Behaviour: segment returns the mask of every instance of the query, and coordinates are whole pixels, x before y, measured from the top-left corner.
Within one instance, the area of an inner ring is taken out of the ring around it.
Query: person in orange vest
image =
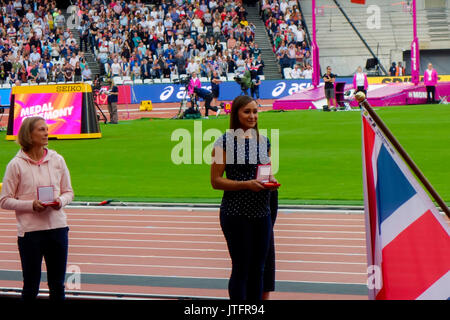
[[[396,68],[396,74],[394,75],[399,76],[405,76],[405,67],[402,66],[402,62],[398,62],[398,64]]]

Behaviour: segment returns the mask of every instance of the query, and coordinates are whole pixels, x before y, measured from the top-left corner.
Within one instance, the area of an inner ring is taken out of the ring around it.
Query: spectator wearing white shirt
[[[305,30],[304,32],[303,28],[299,27],[297,31],[296,36],[297,43],[302,43],[304,41],[305,37]]]
[[[210,2],[209,0],[209,7],[211,11],[212,12],[216,7],[217,9],[218,5],[216,1],[215,0],[211,0]]]
[[[302,78],[303,74],[302,75],[302,70],[300,69],[298,64],[295,64],[294,66],[294,70],[293,68],[291,72],[291,77],[294,79],[298,79]]]
[[[41,57],[41,56],[37,50],[35,46],[34,48],[34,44],[32,48],[32,53],[30,55],[30,61],[33,63],[38,63],[40,61]]]
[[[288,7],[289,6],[287,1],[285,0],[281,0],[280,3],[280,9],[283,13],[284,14],[285,14]]]
[[[29,10],[25,16],[27,20],[31,22],[32,23],[34,22],[35,18],[35,14],[30,8]]]
[[[312,79],[312,75],[313,71],[311,66],[312,65],[308,64],[305,69],[304,69],[302,73],[304,78],[307,79]]]
[[[194,59],[191,59],[187,66],[186,71],[188,74],[197,73],[199,73],[199,66],[197,62],[196,63]]]
[[[114,58],[113,63],[111,65],[111,73],[112,77],[120,76],[121,74],[121,70],[122,70],[121,66],[118,62],[118,59],[116,58]]]
[[[72,53],[72,57],[71,55],[69,62],[73,68],[74,67],[75,67],[77,62],[79,62],[79,57],[74,53]]]

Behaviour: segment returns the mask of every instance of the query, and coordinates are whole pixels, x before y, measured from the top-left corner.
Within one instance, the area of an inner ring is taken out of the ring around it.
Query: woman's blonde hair
[[[41,120],[45,121],[46,120],[42,117],[38,116],[32,116],[34,117],[29,117],[24,119],[20,128],[19,131],[17,138],[17,143],[21,146],[24,151],[29,151],[32,147],[33,146],[31,134],[34,129],[36,122],[37,122]]]

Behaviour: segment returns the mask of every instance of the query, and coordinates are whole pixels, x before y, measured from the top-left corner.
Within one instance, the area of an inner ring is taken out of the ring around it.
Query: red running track
[[[226,287],[230,273],[231,265],[225,241],[219,225],[218,210],[184,209],[167,209],[74,208],[66,210],[70,227],[68,269],[79,268],[82,276],[89,276],[89,280],[81,283],[81,287],[73,290],[144,294],[228,298]],[[366,278],[366,263],[364,218],[362,214],[316,213],[285,212],[280,210],[275,227],[277,268],[276,275],[278,291],[271,294],[272,299],[368,299],[364,293]],[[20,260],[17,248],[16,220],[13,212],[0,211],[0,287],[10,287],[21,288]],[[46,283],[41,282],[41,289],[47,289]]]

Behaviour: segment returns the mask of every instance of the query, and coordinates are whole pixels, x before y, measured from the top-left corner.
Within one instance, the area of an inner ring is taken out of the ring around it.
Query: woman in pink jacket
[[[433,68],[432,63],[429,63],[427,68],[424,73],[424,83],[426,87],[427,93],[427,103],[434,103],[436,102],[435,97],[435,91],[436,85],[438,81],[438,76],[437,71]]]
[[[22,300],[34,300],[38,294],[40,282],[42,258],[46,261],[48,285],[51,300],[61,300],[65,299],[64,286],[68,249],[68,229],[66,215],[62,208],[72,201],[73,195],[69,172],[64,159],[54,151],[46,148],[48,144],[48,128],[44,119],[40,117],[25,118],[18,133],[18,142],[22,148],[8,164],[4,176],[2,190],[0,196],[0,208],[8,210],[15,210],[18,230],[18,246],[22,265],[23,283]],[[43,189],[47,191],[48,202],[42,201]],[[38,198],[38,194],[42,195],[40,201]]]
[[[188,87],[188,93],[190,97],[191,101],[191,107],[194,108],[196,103],[196,96],[194,92],[194,88],[201,88],[201,84],[200,80],[197,76],[197,74],[196,72],[192,72],[190,81]]]
[[[367,97],[367,93],[368,83],[367,76],[364,72],[363,74],[362,68],[363,67],[359,66],[353,78],[353,85],[355,92],[354,90],[355,95],[357,92],[363,92]]]

